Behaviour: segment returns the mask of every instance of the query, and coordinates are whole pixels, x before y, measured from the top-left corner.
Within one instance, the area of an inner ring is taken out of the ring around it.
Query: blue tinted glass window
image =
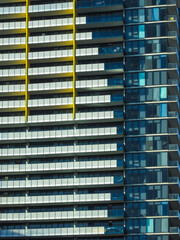
[[[152,21],[159,21],[159,8],[153,8],[152,11]]]
[[[145,86],[145,73],[139,73],[139,85],[141,86]]]
[[[167,88],[165,87],[161,87],[160,90],[160,99],[162,100],[166,100],[167,98]]]
[[[161,205],[162,210],[162,214],[163,216],[167,216],[168,214],[168,202],[162,202],[162,207]]]
[[[164,104],[160,104],[160,113],[161,117],[167,117],[167,105],[165,102]]]
[[[138,28],[138,37],[141,38],[145,38],[145,25],[139,25]]]
[[[145,233],[146,231],[146,220],[145,219],[141,219],[140,222],[140,231],[141,233]]]
[[[140,118],[145,118],[145,105],[140,105]]]
[[[144,9],[140,9],[139,12],[139,22],[145,22],[145,16]]]
[[[129,39],[131,38],[131,26],[127,26],[126,29],[126,38]]]
[[[131,10],[127,10],[129,11],[126,11],[126,22],[131,22],[132,19],[131,14]]]
[[[167,60],[166,55],[162,55],[160,56],[161,62],[161,68],[166,68],[167,66],[167,62],[166,58]]]
[[[168,232],[168,219],[162,219],[161,226],[161,231],[164,232]]]
[[[147,232],[149,233],[153,233],[154,231],[154,219],[147,219],[146,222]]]

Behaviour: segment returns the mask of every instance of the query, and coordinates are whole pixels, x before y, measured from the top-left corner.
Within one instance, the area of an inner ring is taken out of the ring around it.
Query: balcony
[[[101,210],[73,211],[66,211],[46,212],[42,212],[22,213],[15,213],[5,214],[1,214],[0,222],[10,222],[26,221],[37,221],[50,220],[54,221],[59,220],[75,220],[82,219],[86,220],[107,218],[110,217],[123,217],[123,210],[119,209],[119,210],[112,209],[114,210]]]
[[[92,32],[92,37],[93,39],[104,38],[108,38],[119,37],[123,37],[123,31],[121,30],[109,30],[107,31],[100,31]]]
[[[178,37],[178,34],[177,31],[168,31],[168,37],[175,37],[176,38],[177,44],[179,46],[179,37]],[[174,0],[173,0],[174,1]],[[176,1],[176,0],[175,1]]]
[[[61,18],[59,19],[51,19],[43,20],[29,21],[28,26],[29,29],[40,28],[46,28],[51,27],[49,28],[57,27],[61,27],[71,25],[73,25],[73,18]],[[37,29],[36,30],[37,32]]]
[[[21,205],[19,206],[33,205],[37,206],[38,205],[45,205],[43,204],[49,205],[54,204],[52,205],[67,204],[74,204],[81,203],[86,202],[84,203],[101,202],[107,202],[116,200],[122,200],[124,199],[124,195],[119,193],[97,193],[95,194],[86,194],[66,195],[55,195],[35,196],[30,196],[22,197],[24,196],[16,197],[2,197],[1,199],[0,206],[11,206],[16,205],[14,206]]]
[[[172,150],[176,150],[177,152],[177,146],[179,145],[175,144],[169,144],[169,148],[167,149]]]
[[[14,14],[26,13],[26,7],[24,6],[16,6],[12,7],[1,7],[0,10],[0,15],[8,15],[11,14],[9,15]]]
[[[25,100],[17,100],[15,101],[0,101],[0,109],[17,108],[21,108],[25,107]]]
[[[109,42],[109,38],[114,38],[116,42],[118,39],[116,38],[122,38],[123,36],[123,31],[121,30],[104,30],[102,31],[85,32],[81,33],[76,33],[76,40],[79,41],[86,40],[90,40],[94,39],[95,40],[99,39],[99,40],[103,39],[104,42],[106,42],[106,38]]]
[[[124,201],[124,193],[122,192],[118,192],[116,193],[111,193],[111,200],[114,201]]]
[[[73,55],[73,50],[71,49],[67,49],[69,50],[65,50],[49,51],[33,52],[29,52],[28,55],[28,59],[30,60],[45,59],[61,58],[72,57]]]
[[[25,85],[21,84],[22,85],[0,85],[0,92],[1,94],[6,93],[8,93],[21,92],[25,91]]]
[[[116,95],[117,94],[113,94],[111,95],[106,95],[92,96],[88,96],[76,97],[76,104],[80,104],[78,105],[85,104],[95,104],[116,103],[122,103],[123,105],[123,97],[122,93],[120,96],[120,94]]]
[[[40,91],[46,91],[57,90],[72,89],[73,87],[73,82],[71,81],[67,81],[69,82],[54,82],[44,83],[32,84],[28,84],[28,90],[29,92]]]
[[[73,65],[69,65],[65,66],[57,66],[47,67],[31,68],[28,69],[28,76],[40,75],[44,75],[61,74],[72,73],[73,71]]]
[[[168,162],[168,166],[175,167],[179,166],[178,165],[178,161],[176,160],[171,160]]]
[[[116,177],[110,176],[106,176],[104,177],[98,177],[78,178],[68,178],[48,179],[38,180],[24,180],[4,181],[0,181],[1,190],[2,189],[29,189],[34,189],[57,188],[57,187],[64,188],[64,187],[68,188],[84,186],[102,186],[117,185],[123,185],[124,181],[122,176],[114,176]]]
[[[73,2],[63,2],[61,3],[57,3],[47,4],[33,5],[29,6],[29,13],[40,13],[45,12],[60,11],[73,9]]]
[[[124,179],[123,176],[115,176],[114,179],[114,184],[123,184],[124,183]]]
[[[178,183],[178,178],[176,177],[169,177],[169,182],[172,183]]]
[[[177,96],[175,95],[169,95],[168,97],[168,101],[176,101],[177,100]]]
[[[175,47],[168,47],[168,51],[169,53],[173,53],[174,54],[175,53],[177,57],[178,63],[179,61],[179,53],[177,48]]]
[[[72,105],[73,103],[73,98],[71,97],[67,97],[69,98],[56,98],[42,99],[38,99],[28,100],[28,107],[46,107],[55,106]]]
[[[121,45],[117,46],[107,47],[100,47],[99,50],[99,54],[112,54],[123,53],[123,46]]]
[[[123,234],[124,232],[124,227],[122,226],[113,226],[115,227],[111,226],[113,227],[106,227],[105,235],[106,234]]]
[[[14,22],[1,22],[0,24],[0,28],[1,32],[3,30],[11,30],[9,31],[20,29],[24,29],[25,31],[26,26],[26,22],[21,22],[18,21]]]
[[[168,85],[176,85],[177,79],[168,79]]]
[[[112,6],[123,5],[123,1],[121,0],[102,0],[104,1],[100,0],[90,0],[88,1],[80,1],[76,2],[76,7],[77,9],[82,8],[92,8],[96,7],[94,8],[104,7],[109,6],[107,7]]]
[[[167,4],[176,4],[176,0],[167,0]]]
[[[87,138],[94,138],[102,136],[109,136],[123,135],[124,131],[123,127],[121,126],[117,126],[119,127],[93,128],[80,129],[58,130],[45,131],[21,132],[0,132],[0,141],[23,141],[27,140],[29,141],[34,140],[36,141],[44,139],[58,139],[77,138],[77,137],[82,139]]]
[[[95,121],[99,120],[103,121],[112,120],[116,120],[113,118],[118,118],[116,119],[122,118],[124,117],[123,110],[119,109],[121,110],[111,111],[93,112],[88,112],[76,113],[76,121]],[[28,122],[31,123],[45,123],[62,122],[73,121],[73,118],[72,114],[53,114],[51,115],[41,115],[29,116],[28,118]],[[0,118],[0,122],[1,124],[11,122],[12,124],[13,118],[9,119],[10,118]]]
[[[178,215],[179,211],[177,210],[169,210],[169,216],[178,217]]]
[[[119,21],[123,21],[123,17],[121,13],[120,15],[119,13],[117,14],[112,14],[108,16],[107,15],[101,16],[102,15],[96,16],[87,16],[86,19],[86,24],[95,23],[103,23]]]
[[[2,62],[7,61],[22,61],[26,59],[25,53],[10,53],[8,54],[0,54],[0,61],[4,61]]]
[[[28,38],[28,43],[31,44],[47,44],[58,43],[62,43],[71,41],[72,43],[73,39],[73,34],[60,34],[56,35],[52,35],[38,36],[33,36]]]
[[[86,80],[76,81],[76,88],[80,89],[79,90],[83,88],[99,88],[113,86],[123,86],[123,79],[121,82],[121,79],[96,79],[94,80]]]
[[[93,56],[95,55],[100,57],[103,58],[105,54],[111,55],[108,57],[112,57],[112,53],[113,55],[115,54],[117,55],[118,53],[118,56],[122,56],[123,50],[122,46],[120,44],[119,46],[105,47],[93,48],[77,49],[76,50],[76,56],[78,57],[89,56]]]
[[[44,147],[24,148],[8,148],[0,149],[0,157],[15,157],[19,156],[23,157],[28,156],[34,157],[48,155],[52,155],[56,156],[57,154],[68,155],[81,154],[99,153],[99,154],[107,152],[107,153],[116,152],[118,151],[123,153],[124,149],[123,143],[118,143],[120,144],[114,143],[110,143],[112,144],[99,144],[85,145],[65,146],[58,146]]]
[[[13,116],[11,117],[0,117],[0,126],[3,126],[4,128],[4,125],[17,124],[21,124],[25,123],[25,119],[24,116]]]
[[[89,121],[93,121],[97,122],[100,120],[104,122],[111,121],[120,121],[124,118],[124,114],[123,110],[119,109],[121,110],[112,111],[92,112],[88,112],[76,113],[76,121],[80,121],[81,122],[86,121],[86,123]],[[54,124],[52,123],[58,122],[62,122],[66,123],[69,122],[73,122],[73,114],[69,113],[70,114],[60,114],[42,115],[38,115],[28,116],[28,123],[30,123],[34,125],[41,123]],[[11,117],[0,117],[0,126],[3,126],[11,124],[19,124],[21,125],[25,123],[25,121],[24,116],[15,116]]]
[[[103,227],[81,227],[79,228],[48,228],[28,229],[20,229],[0,230],[0,236],[1,238],[16,237],[16,238],[20,236],[33,237],[42,237],[56,236],[61,236],[68,237],[66,236],[93,235],[102,235],[106,233],[112,234],[121,233],[123,234],[123,226],[122,229],[119,227],[110,227],[105,230],[105,228]]]
[[[0,78],[7,77],[12,77],[21,76],[25,76],[25,69],[23,68],[19,69],[1,69],[0,72]]]
[[[169,194],[169,199],[173,200],[177,200],[178,202],[178,199],[179,195],[177,194]]]
[[[105,63],[105,70],[119,70],[123,71],[123,63],[121,62],[111,62],[109,63]]]
[[[86,170],[88,169],[94,171],[94,169],[106,169],[119,168],[123,168],[124,164],[123,165],[123,160],[103,160],[97,161],[99,160],[95,161],[89,161],[77,162],[57,163],[53,163],[33,164],[26,164],[6,165],[0,165],[0,170],[1,174],[11,173],[20,172],[18,173],[39,172],[50,172],[50,171],[54,172],[61,171],[63,172],[69,170],[69,171],[76,170]],[[176,161],[176,165],[177,167],[177,163]]]
[[[177,29],[179,29],[179,25],[178,20],[176,15],[168,15],[167,18],[167,20],[171,22],[171,21],[175,21],[176,23]]]
[[[168,131],[168,133],[173,133],[177,134],[178,129],[176,128],[169,128]]]
[[[12,38],[13,37],[9,38],[0,38],[0,46],[8,46],[9,49],[9,46],[16,45],[25,45],[26,41],[25,37],[18,37]]]
[[[76,72],[80,73],[81,72],[91,72],[89,73],[93,72],[108,71],[121,72],[122,74],[123,70],[123,63],[119,62],[112,62],[108,63],[101,63],[91,64],[87,64],[77,65],[76,68]]]
[[[170,233],[177,234],[178,234],[179,230],[179,228],[177,227],[170,227],[169,229]]]
[[[177,112],[175,111],[169,111],[168,113],[168,117],[177,117]]]

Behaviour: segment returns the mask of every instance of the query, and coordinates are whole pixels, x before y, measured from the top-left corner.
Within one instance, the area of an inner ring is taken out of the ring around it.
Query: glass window
[[[160,93],[159,88],[154,88],[153,91],[153,100],[155,101],[159,101],[160,99]]]
[[[160,90],[160,100],[166,100],[167,98],[167,88],[165,87],[161,87]]]
[[[145,22],[145,16],[144,9],[139,9],[139,22]]]
[[[154,85],[159,85],[160,83],[160,72],[155,72],[153,73]]]
[[[162,152],[161,155],[161,162],[162,166],[167,166],[168,162],[168,157],[167,152]]]
[[[162,216],[167,216],[168,214],[168,202],[162,202],[161,204],[161,208]]]
[[[139,52],[140,54],[144,54],[145,52],[145,42],[143,41],[139,41]]]
[[[153,8],[152,11],[152,21],[159,21],[159,8]]]
[[[160,105],[160,116],[163,117],[167,117],[167,104],[165,103],[161,104]]]
[[[141,38],[145,38],[145,25],[139,25],[138,28],[138,37]]]
[[[168,219],[162,219],[161,226],[161,231],[164,232],[168,232]]]
[[[132,19],[131,14],[131,10],[127,10],[129,11],[126,11],[126,22],[131,22]]]
[[[141,86],[145,86],[145,73],[139,73],[139,85]]]
[[[147,219],[146,221],[147,233],[153,233],[154,231],[154,219]]]
[[[167,66],[167,59],[166,55],[161,55],[160,57],[161,61],[160,65],[161,64],[160,68],[166,68]]]

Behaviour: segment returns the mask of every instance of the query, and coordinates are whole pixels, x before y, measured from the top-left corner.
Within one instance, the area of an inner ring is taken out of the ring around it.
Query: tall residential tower
[[[180,223],[179,205],[180,137],[180,117],[179,32],[179,14],[180,0],[31,0],[0,0],[0,239],[23,240],[35,239],[84,240],[178,240]]]

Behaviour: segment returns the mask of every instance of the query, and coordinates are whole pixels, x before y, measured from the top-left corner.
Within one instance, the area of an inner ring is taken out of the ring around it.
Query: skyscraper
[[[0,239],[48,239],[82,240],[179,240],[179,185],[179,161],[180,157],[179,142],[180,109],[179,104],[179,14],[180,0],[43,0],[0,0]]]

